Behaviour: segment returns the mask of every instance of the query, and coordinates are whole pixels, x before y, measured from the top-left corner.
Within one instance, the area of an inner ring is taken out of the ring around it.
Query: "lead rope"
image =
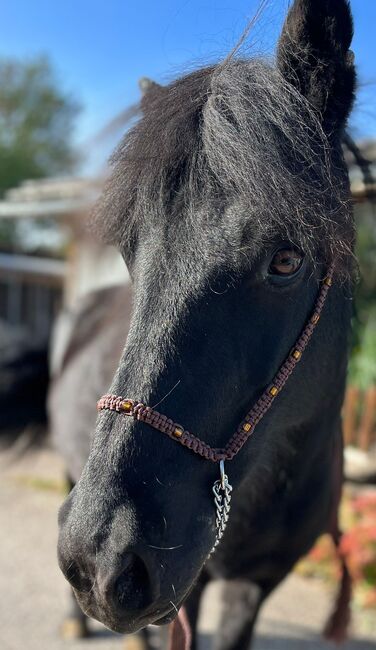
[[[183,427],[166,416],[140,402],[111,394],[107,394],[100,398],[97,404],[97,410],[111,410],[147,424],[160,431],[202,457],[213,462],[219,462],[220,478],[216,480],[212,488],[215,509],[216,537],[210,556],[222,538],[229,518],[232,488],[225,473],[224,460],[232,460],[253,433],[255,428],[273,404],[274,400],[281,391],[301,358],[318,322],[332,283],[334,264],[329,267],[327,276],[323,281],[311,315],[289,354],[277,372],[272,382],[263,393],[241,422],[237,429],[224,448],[213,448]]]
[[[339,588],[333,610],[324,628],[324,636],[325,638],[338,644],[346,640],[351,617],[352,578],[347,565],[346,558],[341,547],[341,541],[342,533],[340,529],[338,518],[340,502],[342,494],[343,472],[343,441],[342,436],[338,435],[335,441],[333,453],[332,487],[333,491],[333,500],[328,531],[332,539],[335,548],[340,570]]]

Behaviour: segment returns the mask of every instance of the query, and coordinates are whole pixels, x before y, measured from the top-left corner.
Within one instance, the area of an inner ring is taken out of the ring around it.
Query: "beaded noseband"
[[[229,513],[232,487],[224,470],[224,461],[233,459],[253,433],[257,425],[270,408],[276,397],[281,391],[295,368],[308,344],[321,315],[333,277],[334,265],[331,264],[326,277],[323,281],[314,306],[312,314],[289,354],[278,370],[273,380],[243,419],[234,433],[224,448],[216,448],[212,447],[179,424],[150,407],[134,400],[110,394],[102,395],[97,404],[97,410],[111,410],[147,424],[168,436],[204,458],[220,464],[220,479],[214,483],[213,490],[215,503],[217,536],[214,548],[219,543],[227,523]]]

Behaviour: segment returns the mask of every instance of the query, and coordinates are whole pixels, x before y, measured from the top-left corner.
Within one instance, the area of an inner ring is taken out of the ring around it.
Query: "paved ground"
[[[60,490],[62,473],[61,464],[50,450],[28,453],[23,459],[10,463],[9,453],[0,452],[0,581],[1,589],[0,612],[0,650],[122,650],[125,646],[124,638],[112,634],[93,621],[92,628],[95,634],[91,639],[78,642],[67,642],[59,638],[59,627],[68,603],[68,589],[55,560],[56,536],[56,513],[62,498]],[[260,617],[254,650],[328,650],[331,646],[321,641],[319,633],[330,607],[331,595],[319,584],[292,575],[269,600]],[[201,650],[209,650],[211,633],[215,627],[219,612],[219,598],[221,586],[218,582],[208,590],[201,618]],[[352,641],[343,646],[344,650],[376,650],[376,624],[359,613],[356,617],[356,632]]]

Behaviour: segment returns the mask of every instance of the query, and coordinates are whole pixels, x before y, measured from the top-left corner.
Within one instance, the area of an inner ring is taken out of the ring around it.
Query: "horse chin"
[[[178,614],[178,611],[172,610],[160,617],[160,612],[157,614],[150,613],[140,618],[134,619],[125,617],[118,620],[112,619],[114,618],[108,619],[105,617],[96,615],[94,617],[102,623],[109,629],[114,632],[122,634],[135,634],[149,625],[163,626],[172,622]],[[154,618],[157,616],[161,618]],[[93,614],[91,614],[92,618]]]
[[[152,624],[158,626],[162,626],[171,623],[178,615],[178,610],[173,609],[172,611],[160,618],[154,621]]]
[[[178,614],[181,603],[171,608],[152,610],[139,617],[125,613],[122,615],[116,615],[111,611],[98,605],[91,599],[84,599],[83,594],[74,590],[76,598],[82,611],[88,616],[98,621],[113,632],[121,634],[134,634],[149,625],[163,626],[172,622]]]

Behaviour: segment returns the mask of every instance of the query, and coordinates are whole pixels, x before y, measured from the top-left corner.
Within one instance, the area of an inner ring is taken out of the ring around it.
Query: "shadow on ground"
[[[253,650],[322,650],[326,649],[331,650],[336,647],[332,643],[321,641],[316,638],[309,639],[305,638],[299,638],[283,637],[276,635],[278,636],[261,636],[256,639]],[[376,647],[374,642],[363,640],[355,640],[340,646],[341,650],[351,649],[352,650],[375,650]],[[210,649],[210,643],[207,647],[208,650]]]
[[[302,629],[302,638],[296,637],[278,635],[256,635],[254,642],[252,646],[252,650],[332,650],[338,647],[342,650],[376,650],[376,645],[373,641],[361,640],[353,640],[338,646],[313,636],[307,639],[307,631]],[[200,635],[199,650],[212,650],[213,646],[213,639],[212,635]]]

